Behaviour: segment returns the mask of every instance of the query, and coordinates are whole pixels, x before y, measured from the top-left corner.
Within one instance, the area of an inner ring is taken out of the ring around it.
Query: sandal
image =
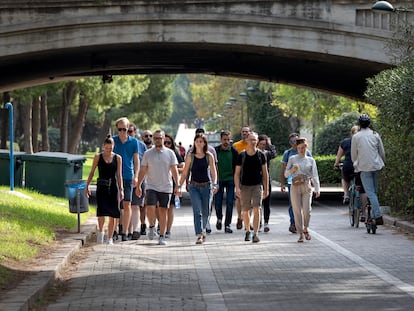
[[[299,243],[303,243],[304,242],[303,235],[301,234],[297,242]]]
[[[307,232],[303,232],[306,240],[311,240],[311,238],[310,234],[306,231]]]
[[[196,244],[203,244],[203,238],[202,237],[198,237],[196,241]]]

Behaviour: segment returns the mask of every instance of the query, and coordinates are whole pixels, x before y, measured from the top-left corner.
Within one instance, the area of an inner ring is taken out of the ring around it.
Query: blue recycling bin
[[[67,190],[67,197],[69,201],[69,213],[83,213],[89,211],[89,207],[88,198],[86,197],[84,192],[86,187],[86,180],[72,180],[65,183]]]

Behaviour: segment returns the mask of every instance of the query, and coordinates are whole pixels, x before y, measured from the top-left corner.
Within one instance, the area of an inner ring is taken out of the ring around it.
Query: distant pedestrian
[[[342,163],[341,176],[341,181],[344,193],[343,198],[343,204],[349,204],[349,189],[351,180],[354,175],[354,170],[353,163],[351,157],[351,144],[352,136],[357,133],[359,128],[356,125],[351,127],[350,136],[343,139],[338,148],[336,159],[334,165],[335,168],[339,168],[342,157],[345,157]]]
[[[381,170],[385,164],[385,153],[382,141],[380,135],[371,128],[371,120],[368,114],[362,114],[359,118],[360,131],[353,136],[351,146],[351,156],[354,166],[355,172],[360,172],[360,176],[363,186],[372,206],[372,218],[366,221],[375,223],[377,225],[383,225],[383,220],[377,194],[378,188],[377,190],[379,175]]]
[[[262,200],[269,195],[268,189],[269,179],[265,155],[261,151],[257,149],[258,135],[251,131],[248,135],[246,140],[248,144],[247,148],[239,154],[236,165],[234,178],[237,196],[240,200],[243,219],[245,230],[245,241],[249,241],[252,239],[253,244],[260,241],[258,234],[259,228]],[[250,213],[253,209],[254,220],[253,218],[253,238],[251,238],[250,225]]]
[[[143,196],[139,197],[136,194],[136,188],[134,187],[132,192],[131,211],[131,222],[130,220],[128,239],[135,240],[139,240],[141,233],[139,228],[140,214],[141,209],[144,207],[144,201],[145,185],[143,182],[142,187]],[[142,159],[144,154],[147,149],[146,145],[141,141],[137,139],[138,143],[138,152],[139,156],[140,164],[142,163]],[[132,137],[137,138],[137,129],[135,124],[131,123],[130,122],[128,130],[128,135]],[[144,217],[144,223],[145,221],[145,215]]]
[[[275,146],[271,144],[271,138],[263,134],[258,136],[258,143],[257,148],[263,152],[266,158],[267,168],[269,175],[269,184],[268,188],[269,194],[263,201],[263,204],[264,232],[269,232],[270,228],[269,229],[270,209],[270,202],[272,190],[270,174],[270,161],[276,157],[276,151]]]
[[[184,166],[184,160],[180,153],[178,149],[175,145],[174,140],[170,135],[165,134],[164,142],[164,146],[171,149],[175,154],[178,163],[177,166],[178,171],[179,175],[183,170]],[[171,236],[171,232],[174,219],[175,202],[176,196],[177,195],[173,194],[170,200],[170,205],[168,209],[167,218],[167,222],[166,229],[165,238],[170,238]],[[173,179],[173,188],[176,188],[176,184]]]
[[[231,225],[234,205],[235,195],[234,173],[238,156],[238,153],[236,149],[230,145],[231,133],[228,131],[222,131],[220,135],[221,139],[221,144],[215,147],[218,159],[217,169],[218,173],[219,187],[215,197],[215,207],[217,219],[216,227],[217,231],[222,229],[222,219],[223,217],[222,206],[224,191],[226,191],[226,209],[224,226],[225,233],[232,233]]]
[[[247,139],[250,132],[250,127],[246,126],[242,126],[241,131],[242,139],[238,141],[233,143],[232,146],[237,150],[239,154],[248,147],[248,143]],[[243,222],[241,205],[239,197],[236,197],[236,208],[238,216],[237,221],[236,227],[238,230],[242,229]]]
[[[214,157],[208,150],[208,141],[204,133],[197,133],[194,139],[194,148],[186,155],[184,170],[181,176],[179,186],[179,192],[183,184],[189,176],[190,180],[187,183],[187,187],[190,195],[193,211],[195,233],[197,237],[196,244],[202,244],[206,238],[206,231],[211,203],[211,197],[216,193],[218,188],[217,181],[217,175]]]
[[[131,204],[133,187],[136,187],[140,164],[139,157],[139,148],[137,139],[130,137],[127,133],[129,126],[129,121],[125,116],[116,120],[115,124],[119,134],[114,136],[113,137],[115,143],[114,152],[118,154],[122,157],[122,170],[124,194],[124,198],[122,204],[122,212],[121,216],[122,222],[122,232],[120,232],[122,236],[122,241],[128,241],[129,226],[131,218]]]
[[[96,168],[98,168],[98,174],[96,194],[97,204],[98,230],[97,243],[102,244],[104,240],[104,231],[105,217],[109,217],[108,222],[108,244],[113,245],[113,237],[115,220],[120,218],[119,202],[123,199],[124,193],[122,175],[122,160],[121,156],[117,155],[113,152],[114,146],[114,141],[109,134],[103,143],[103,152],[95,155],[93,161],[86,185],[85,194],[89,199],[90,193],[89,186],[94,176]]]
[[[146,187],[145,202],[149,224],[148,239],[153,240],[156,235],[155,220],[156,222],[155,209],[158,208],[160,231],[158,245],[166,245],[165,237],[168,209],[172,195],[177,193],[177,186],[173,189],[173,180],[178,186],[178,179],[177,160],[174,152],[170,149],[164,146],[165,133],[160,130],[156,130],[153,135],[154,145],[151,149],[147,150],[144,154],[143,161],[139,175],[136,193],[138,196],[142,196],[141,187],[142,182],[146,177]]]
[[[293,156],[298,154],[296,140],[300,135],[296,133],[291,133],[289,136],[289,140],[290,148],[284,151],[281,162],[281,170],[280,183],[281,191],[285,193],[285,181],[287,178],[288,194],[288,202],[289,204],[288,211],[290,219],[289,231],[292,233],[296,233],[297,231],[295,225],[294,215],[291,200],[291,192],[292,176],[285,177],[284,175],[289,158]],[[307,156],[311,156],[311,152],[307,151]]]
[[[179,150],[180,154],[183,158],[184,159],[186,152],[185,148],[184,147],[180,141],[179,144]]]
[[[140,209],[140,216],[141,228],[140,234],[142,235],[146,235],[147,227],[146,221],[146,217],[147,213],[146,214],[145,198],[144,200],[144,204]],[[152,148],[153,144],[153,136],[152,131],[148,130],[144,130],[141,136],[142,140],[146,146],[147,150]],[[145,196],[145,187],[146,183],[144,178],[144,180],[142,184],[142,189],[141,189],[144,196]]]
[[[304,236],[306,240],[311,240],[311,237],[308,231],[311,213],[312,193],[312,183],[315,188],[315,196],[317,199],[320,195],[320,185],[317,167],[315,160],[306,154],[308,144],[306,138],[297,138],[296,142],[298,154],[289,158],[285,171],[285,177],[292,176],[291,197],[296,229],[299,234],[298,242],[304,242]]]

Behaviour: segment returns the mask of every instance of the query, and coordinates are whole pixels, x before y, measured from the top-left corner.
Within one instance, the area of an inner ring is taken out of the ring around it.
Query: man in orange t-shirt
[[[248,147],[248,143],[247,141],[250,131],[251,133],[250,127],[246,126],[243,126],[241,130],[242,139],[234,143],[233,142],[233,147],[237,150],[239,154]],[[240,200],[237,196],[236,199],[236,207],[238,216],[236,228],[240,230],[242,227],[243,222],[241,212],[241,205]]]

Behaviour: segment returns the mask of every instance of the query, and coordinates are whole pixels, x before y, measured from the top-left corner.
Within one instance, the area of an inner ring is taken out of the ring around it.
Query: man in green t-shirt
[[[230,227],[232,220],[232,216],[235,196],[234,174],[238,152],[234,147],[230,145],[231,135],[230,131],[221,131],[221,145],[214,147],[217,154],[218,164],[217,163],[219,189],[215,196],[215,207],[217,219],[216,227],[217,231],[222,229],[222,220],[223,216],[222,209],[222,205],[224,190],[226,191],[226,206],[225,229],[225,233],[232,233],[233,231]]]

